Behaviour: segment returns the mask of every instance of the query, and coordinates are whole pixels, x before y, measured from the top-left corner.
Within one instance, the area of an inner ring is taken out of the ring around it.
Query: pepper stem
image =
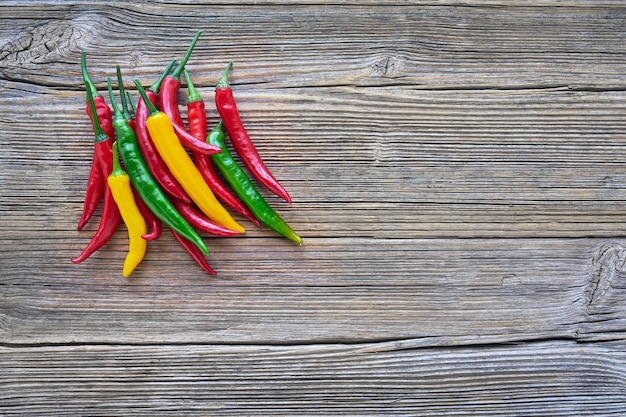
[[[170,76],[176,80],[180,80],[180,76],[186,64],[189,59],[194,48],[199,38],[203,31],[198,31],[191,42],[185,55],[179,64]]]
[[[215,132],[219,133],[223,135],[224,134],[223,131],[224,123],[222,119],[221,118],[213,130]]]
[[[99,118],[97,112],[93,94],[92,90],[88,86],[86,89],[87,98],[91,112],[95,135],[94,141],[97,143],[110,139],[108,135],[103,131],[100,125]]]
[[[148,109],[150,114],[151,115],[155,114],[159,112],[154,105],[148,98],[146,94],[145,90],[138,79],[134,79],[134,83],[144,103]]]
[[[118,143],[117,140],[113,142],[112,147],[113,155],[112,160],[113,158],[113,164],[112,171],[110,175],[111,176],[121,176],[126,175],[125,171],[122,168],[119,159]]]
[[[132,114],[136,114],[136,106],[133,99],[131,94],[129,93],[131,92],[126,91],[127,98],[130,105],[130,109],[132,112]]]
[[[202,98],[197,91],[195,87],[187,70],[183,70],[187,85],[188,97],[188,103],[197,102],[202,101]]]
[[[169,75],[172,70],[173,66],[177,63],[175,59],[170,62],[170,63],[165,70],[161,75],[158,80],[149,87],[149,90],[153,91],[156,94],[158,94],[163,81],[164,81],[165,77]]]
[[[99,95],[99,94],[89,75],[87,70],[86,59],[86,52],[82,50],[81,57],[81,70],[83,79],[87,89],[92,91],[91,92],[92,96],[95,97]]]
[[[124,117],[119,108],[116,102],[113,94],[111,81],[110,76],[107,80],[107,84],[109,96],[114,113],[115,118],[116,117]]]
[[[223,73],[216,86],[216,88],[230,88],[230,85],[228,77],[233,63],[230,61],[227,65]]]
[[[120,65],[116,65],[116,70],[118,85],[118,87],[120,94],[122,113],[126,120],[130,120],[132,117],[129,110],[126,94],[121,73]]]

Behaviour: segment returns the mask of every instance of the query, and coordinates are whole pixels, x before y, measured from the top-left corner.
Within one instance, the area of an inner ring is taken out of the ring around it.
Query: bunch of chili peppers
[[[215,104],[221,120],[208,134],[206,109],[203,99],[198,93],[185,66],[201,34],[197,32],[180,64],[173,60],[157,81],[146,90],[138,80],[133,80],[140,97],[136,104],[125,89],[119,65],[116,69],[120,105],[115,97],[110,77],[107,83],[110,106],[96,88],[88,73],[85,52],[81,54],[81,68],[87,96],[86,111],[91,120],[94,133],[94,150],[82,215],[78,223],[78,231],[85,227],[102,201],[102,215],[97,229],[91,240],[78,256],[70,260],[74,263],[82,262],[107,243],[123,221],[129,237],[129,248],[123,267],[123,277],[129,276],[145,256],[148,241],[157,239],[162,233],[163,225],[168,227],[176,239],[202,269],[211,274],[216,273],[207,262],[208,249],[198,232],[225,237],[243,234],[245,230],[231,215],[225,205],[257,226],[262,224],[299,245],[303,241],[272,208],[258,190],[244,169],[240,167],[224,143],[227,134],[244,167],[257,182],[290,204],[291,198],[265,165],[242,123],[229,81],[230,62],[216,85]],[[186,127],[179,111],[178,95],[181,85],[181,76],[185,77],[188,95]]]

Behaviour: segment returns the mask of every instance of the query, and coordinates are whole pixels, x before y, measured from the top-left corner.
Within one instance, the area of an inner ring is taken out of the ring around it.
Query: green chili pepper
[[[210,156],[212,160],[218,168],[232,188],[239,197],[259,221],[279,234],[302,246],[303,241],[291,228],[270,206],[259,192],[243,170],[236,162],[225,145],[224,140],[223,123],[221,119],[217,126],[212,130],[207,138],[207,142],[220,148],[221,152]]]
[[[195,244],[204,254],[208,254],[208,250],[201,238],[173,206],[150,172],[139,149],[135,134],[117,105],[113,93],[110,79],[108,79],[108,87],[111,104],[114,112],[113,123],[117,139],[119,152],[127,172],[138,194],[154,214],[162,220],[162,222],[181,235]]]

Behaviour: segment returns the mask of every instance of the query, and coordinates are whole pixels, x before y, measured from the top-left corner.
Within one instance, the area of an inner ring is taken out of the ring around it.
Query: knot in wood
[[[611,304],[609,299],[611,294],[615,288],[624,287],[618,283],[626,279],[626,246],[621,243],[613,242],[600,247],[595,254],[592,261],[591,270],[588,283],[585,290],[585,297],[588,309],[597,312],[604,305],[605,307]]]
[[[372,69],[375,74],[382,77],[387,77],[392,75],[395,70],[397,66],[397,59],[393,57],[386,57],[379,60],[372,65]]]
[[[75,49],[76,41],[80,36],[72,26],[66,22],[52,21],[43,25],[34,27],[26,31],[22,31],[15,39],[3,45],[0,51],[0,61],[3,67],[36,68],[39,65],[54,62],[58,62],[60,57],[64,56],[66,52]]]

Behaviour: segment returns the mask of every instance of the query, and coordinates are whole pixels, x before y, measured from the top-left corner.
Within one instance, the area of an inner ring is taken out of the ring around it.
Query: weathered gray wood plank
[[[112,5],[101,3],[56,4],[46,10],[21,4],[2,6],[2,13],[13,18],[0,27],[0,36],[6,40],[0,60],[4,77],[47,85],[80,86],[78,59],[81,48],[93,53],[99,60],[93,63],[94,75],[110,73],[111,63],[119,63],[131,73],[144,77],[158,73],[172,58],[181,56],[195,30],[205,30],[203,41],[197,47],[189,69],[221,69],[228,59],[236,60],[240,83],[284,86],[399,85],[411,88],[475,89],[480,88],[510,89],[564,87],[624,90],[624,7],[579,2],[587,7],[546,7],[546,1],[518,7],[491,7],[479,4],[473,7],[452,7],[444,5],[348,6],[339,7],[314,5],[296,7],[272,6],[245,7],[214,5],[201,6],[195,5],[119,2]],[[199,85],[210,85],[208,75],[200,75]]]
[[[500,93],[496,92],[422,92],[413,95],[388,93],[374,101],[339,91],[329,103],[325,103],[325,93],[311,89],[299,95],[245,91],[238,95],[246,122],[268,164],[293,195],[296,202],[292,208],[269,196],[271,203],[306,236],[405,237],[570,237],[589,236],[618,237],[623,235],[624,169],[625,149],[621,144],[626,102],[623,93],[595,92]],[[88,120],[82,110],[82,93],[70,93],[33,86],[20,90],[16,83],[5,82],[15,96],[4,101],[6,119],[0,121],[3,133],[3,157],[7,161],[0,169],[5,182],[13,185],[3,190],[5,212],[2,220],[13,227],[72,230],[80,213],[92,150]],[[52,119],[22,123],[38,114],[49,114]],[[333,121],[333,109],[339,105],[346,116]],[[365,120],[380,107],[387,110],[380,118]],[[520,112],[513,102],[535,108]],[[446,118],[441,113],[443,108],[449,108]],[[267,102],[277,103],[275,108],[268,108]]]
[[[117,236],[111,244],[83,266],[66,266],[71,250],[52,247],[35,250],[35,257],[47,260],[48,264],[32,266],[32,259],[6,259],[2,328],[5,344],[74,343],[217,343],[304,343],[320,341],[358,341],[424,337],[437,339],[443,345],[531,340],[554,337],[589,341],[622,338],[626,329],[624,300],[624,264],[626,249],[623,242],[585,239],[498,239],[478,240],[309,238],[303,249],[284,244],[278,239],[253,238],[221,240],[212,246],[211,262],[220,274],[214,278],[205,277],[168,235],[154,244],[132,280],[126,281],[119,274],[126,246],[124,236]]]
[[[172,347],[118,346],[45,347],[16,350],[0,349],[0,366],[10,370],[0,374],[4,389],[0,392],[0,410],[5,416],[28,415],[70,416],[74,415],[195,416],[203,415],[294,416],[369,416],[392,415],[457,416],[617,416],[626,413],[624,382],[624,344],[591,347],[561,342],[455,349],[425,349],[409,341],[400,343],[279,347],[177,346]]]

